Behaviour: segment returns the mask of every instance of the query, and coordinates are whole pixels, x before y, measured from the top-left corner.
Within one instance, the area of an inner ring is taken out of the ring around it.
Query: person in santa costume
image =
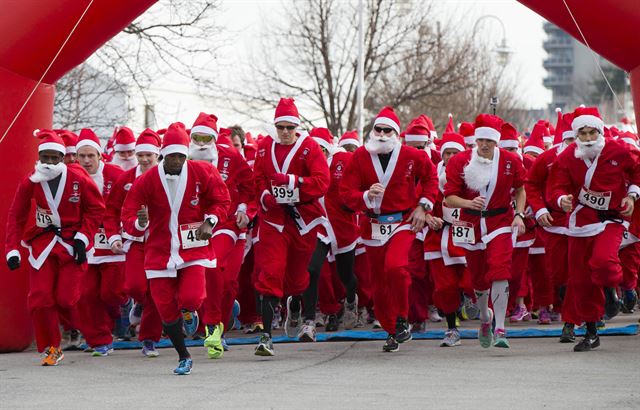
[[[475,147],[475,136],[474,123],[462,122],[459,126],[459,133],[464,137],[465,143],[467,149],[471,149]]]
[[[342,307],[344,312],[342,319],[344,328],[348,330],[356,326],[358,315],[358,297],[357,292],[358,282],[354,272],[355,253],[358,237],[358,226],[356,222],[355,213],[345,208],[339,190],[340,182],[351,160],[353,154],[333,145],[333,136],[327,128],[313,128],[308,135],[318,143],[327,159],[331,180],[328,193],[319,200],[327,214],[327,220],[320,229],[319,237],[308,267],[310,282],[303,296],[303,324],[297,336],[300,341],[312,342],[316,340],[315,310],[318,300],[318,284],[323,266],[328,263],[327,258],[330,252],[335,262],[337,275],[345,289],[345,298],[343,306],[337,303],[333,304],[338,308],[331,315],[336,314]],[[331,280],[328,280],[329,286],[320,289],[332,289]],[[335,316],[336,328],[327,330],[337,330],[337,316]],[[329,268],[329,279],[333,276]],[[333,295],[335,292],[325,292]]]
[[[446,179],[446,167],[452,157],[466,150],[463,136],[454,132],[445,132],[442,139],[441,152],[442,162],[438,163],[437,168],[439,183],[439,190],[434,210],[434,217],[429,224],[429,229],[424,242],[424,258],[427,262],[431,273],[435,288],[433,298],[436,307],[444,313],[447,324],[447,330],[441,343],[441,347],[453,347],[461,344],[461,337],[456,323],[457,319],[456,313],[461,304],[460,289],[472,292],[464,282],[465,278],[466,261],[463,249],[453,243],[452,238],[452,224],[460,219],[460,209],[447,207],[443,202]]]
[[[112,332],[114,321],[120,317],[120,306],[128,300],[124,290],[124,255],[114,254],[111,250],[103,225],[94,236],[93,247],[87,254],[89,267],[82,283],[82,294],[78,309],[80,320],[83,325],[82,332],[88,345],[93,351],[92,356],[107,356],[113,352],[113,339]],[[76,147],[78,162],[87,172],[101,193],[106,204],[113,186],[118,178],[122,175],[123,171],[120,167],[102,162],[100,141],[94,132],[86,128],[81,130]]]
[[[340,192],[347,207],[352,210],[366,213],[368,221],[361,232],[363,242],[366,246],[371,268],[374,297],[375,315],[389,335],[382,351],[389,352],[398,351],[399,344],[411,340],[410,326],[408,321],[409,307],[408,297],[411,278],[408,268],[408,250],[415,238],[417,232],[421,231],[436,199],[437,189],[437,178],[435,168],[425,152],[400,144],[400,122],[392,107],[384,107],[376,117],[368,140],[364,146],[357,149],[341,183]]]
[[[116,131],[113,149],[114,153],[110,163],[120,166],[125,171],[135,168],[137,165],[137,158],[135,154],[135,146],[136,140],[132,130],[127,127],[121,127]]]
[[[342,148],[348,152],[353,152],[362,145],[358,137],[357,131],[353,130],[352,131],[348,131],[344,133],[338,142],[338,146]]]
[[[226,221],[231,201],[227,187],[215,168],[202,161],[187,161],[190,140],[183,123],[172,123],[164,135],[161,153],[164,159],[155,167],[138,177],[133,184],[125,200],[122,211],[123,230],[129,235],[136,237],[146,236],[144,255],[144,265],[152,297],[163,323],[164,332],[170,339],[179,356],[179,363],[173,374],[182,375],[191,374],[192,360],[185,344],[183,331],[190,336],[196,332],[199,322],[196,312],[206,296],[205,269],[216,267],[216,260],[209,242],[213,229],[219,221]]]
[[[576,144],[567,147],[552,165],[549,181],[550,187],[549,200],[570,214],[568,220],[568,255],[580,255],[569,262],[569,276],[565,303],[573,303],[577,322],[586,322],[585,338],[573,347],[576,352],[589,351],[600,345],[596,324],[605,312],[610,319],[619,312],[619,302],[616,289],[623,277],[618,254],[625,228],[634,209],[634,204],[640,193],[640,167],[638,151],[628,149],[626,142],[604,138],[604,124],[596,107],[579,107],[574,112],[572,129],[576,134]]]
[[[214,114],[199,113],[191,129],[190,134],[189,159],[194,160],[202,160],[214,165],[228,188],[232,201],[228,218],[218,223],[214,231],[210,242],[217,260],[216,267],[206,269],[207,296],[203,305],[205,330],[206,337],[204,343],[207,348],[209,358],[214,359],[221,358],[224,352],[222,341],[225,327],[229,321],[238,288],[238,278],[244,254],[247,230],[250,219],[248,215],[254,196],[253,173],[246,161],[235,148],[226,144],[217,143],[218,131],[217,118]]]
[[[446,169],[445,204],[453,208],[461,208],[460,220],[453,225],[453,242],[464,248],[466,258],[471,274],[480,313],[481,324],[478,335],[481,346],[487,348],[492,346],[509,348],[504,324],[509,295],[509,284],[513,247],[512,236],[524,234],[524,212],[526,197],[524,186],[525,170],[518,155],[497,147],[503,120],[494,115],[480,114],[474,123],[476,148],[454,156],[449,162]],[[511,204],[513,189],[515,198],[515,213]],[[488,300],[491,294],[493,310],[489,308]],[[495,318],[495,330],[490,329]]]
[[[74,133],[68,130],[60,129],[54,130],[63,140],[65,145],[66,153],[64,159],[64,163],[68,164],[77,162],[76,155],[76,145],[78,140],[78,136]]]
[[[287,298],[287,315],[285,321],[285,333],[291,337],[296,337],[302,324],[301,311],[302,295],[309,285],[308,265],[316,245],[317,227],[326,221],[325,213],[319,201],[327,192],[330,181],[329,170],[326,159],[318,143],[306,135],[296,132],[300,119],[294,100],[290,98],[282,98],[275,109],[274,123],[277,132],[270,138],[265,138],[259,145],[254,169],[254,173],[260,220],[259,237],[259,248],[256,255],[256,263],[260,268],[255,287],[261,298],[261,308],[264,330],[254,353],[258,356],[274,356],[271,327],[275,310],[284,294],[292,295]]]
[[[19,185],[8,213],[5,251],[8,268],[14,270],[21,266],[20,244],[29,251],[30,278],[28,304],[34,327],[37,350],[44,355],[40,363],[44,366],[56,366],[64,357],[60,346],[61,338],[58,316],[63,316],[73,327],[80,328],[75,309],[80,296],[80,289],[86,270],[86,251],[90,250],[104,212],[105,206],[101,194],[94,183],[80,167],[71,165],[67,166],[63,162],[66,151],[63,139],[51,130],[43,130],[35,133],[40,140],[38,148],[39,159],[34,170]],[[31,203],[35,202],[35,213],[31,212]]]
[[[124,290],[127,295],[133,297],[134,303],[129,313],[129,321],[131,326],[140,325],[138,339],[143,343],[142,352],[145,357],[156,357],[160,354],[155,347],[162,334],[162,322],[151,296],[144,267],[144,257],[145,235],[137,237],[128,234],[121,229],[121,210],[126,197],[134,182],[141,175],[157,165],[160,152],[161,142],[160,136],[153,130],[145,129],[138,138],[135,145],[135,154],[138,165],[122,174],[115,183],[108,198],[104,221],[105,234],[112,252],[117,255],[126,254],[124,266]]]
[[[547,271],[551,278],[542,278],[538,281],[533,278],[534,289],[538,288],[537,294],[539,305],[546,306],[553,304],[553,311],[562,312],[564,324],[560,341],[564,343],[571,343],[575,341],[574,326],[580,322],[573,310],[573,303],[562,303],[565,296],[568,276],[568,260],[567,215],[558,205],[549,202],[547,194],[550,185],[549,174],[552,165],[556,160],[558,155],[573,143],[575,139],[575,134],[571,128],[573,113],[563,114],[559,111],[559,118],[555,129],[556,137],[555,144],[551,149],[539,154],[529,169],[525,186],[527,194],[527,199],[535,216],[538,225],[543,231],[543,236],[546,266],[544,270],[539,269],[538,273]],[[546,285],[550,282],[551,286]]]

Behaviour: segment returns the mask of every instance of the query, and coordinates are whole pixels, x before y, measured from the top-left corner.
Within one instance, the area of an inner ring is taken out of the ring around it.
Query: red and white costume
[[[74,326],[78,327],[78,320],[72,317],[74,309],[80,297],[80,288],[86,269],[86,264],[78,265],[74,259],[73,240],[81,240],[90,250],[104,211],[104,202],[100,193],[85,171],[77,165],[65,165],[60,163],[61,173],[51,181],[31,182],[35,175],[31,174],[20,183],[8,213],[5,252],[8,259],[13,256],[20,257],[19,244],[29,250],[30,284],[28,303],[34,326],[38,351],[42,352],[49,346],[60,347],[59,314]],[[38,150],[56,150],[64,156],[66,152],[63,140],[52,131],[42,130],[37,136],[42,139]],[[35,216],[30,212],[32,201],[36,207]],[[52,188],[52,181],[58,178],[57,187]]]

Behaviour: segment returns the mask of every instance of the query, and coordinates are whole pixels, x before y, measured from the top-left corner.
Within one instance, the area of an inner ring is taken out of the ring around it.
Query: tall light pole
[[[357,73],[357,130],[360,141],[363,142],[364,114],[364,0],[359,0],[358,5],[358,50]]]

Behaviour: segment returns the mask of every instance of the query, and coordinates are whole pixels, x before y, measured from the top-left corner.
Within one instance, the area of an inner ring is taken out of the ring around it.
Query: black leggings
[[[310,275],[310,280],[309,285],[303,296],[303,310],[304,320],[314,320],[316,307],[318,298],[318,286],[321,270],[331,246],[318,240],[317,244],[308,266],[308,271]],[[346,299],[348,303],[353,303],[355,299],[358,283],[353,271],[355,258],[355,249],[348,252],[335,255],[337,271],[338,275],[346,290]]]

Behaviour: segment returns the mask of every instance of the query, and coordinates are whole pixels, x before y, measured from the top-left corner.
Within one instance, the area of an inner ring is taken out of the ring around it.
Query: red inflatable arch
[[[55,1],[23,0],[18,2],[10,2],[11,7],[0,16],[1,34],[0,41],[0,138],[5,137],[0,143],[0,157],[3,161],[0,196],[0,237],[4,243],[7,212],[19,182],[33,166],[37,156],[37,145],[32,133],[35,128],[52,128],[55,82],[71,69],[85,60],[103,44],[118,33],[157,0],[61,0]],[[4,251],[0,271],[0,352],[21,351],[28,347],[32,340],[32,328],[26,305],[26,296],[28,288],[27,260],[26,254],[22,254],[22,268],[16,271],[9,271],[4,260]],[[74,27],[74,31],[47,72],[48,67]],[[33,90],[33,95],[18,117],[14,119]],[[45,72],[42,82],[37,84]],[[9,132],[4,135],[12,122]]]
[[[88,57],[97,49],[153,4],[156,0],[62,0],[45,2],[38,0],[24,0],[11,3],[11,12],[0,16],[0,27],[4,28],[0,41],[0,139],[13,121],[9,132],[0,143],[0,157],[4,159],[0,197],[0,237],[4,241],[7,211],[19,182],[32,167],[36,157],[36,141],[31,135],[34,128],[50,128],[52,124],[54,85],[57,80]],[[640,101],[640,53],[636,53],[635,34],[640,23],[640,11],[635,0],[604,1],[600,0],[565,0],[571,9],[590,45],[594,50],[631,74],[634,101]],[[31,324],[26,305],[28,283],[26,255],[23,254],[23,267],[17,271],[9,272],[4,262],[0,263],[0,352],[21,351],[30,345],[32,338]],[[581,37],[562,0],[517,0],[559,26],[581,41]],[[80,22],[40,84],[37,83],[82,15]],[[14,119],[35,87],[35,92],[14,123]],[[636,117],[640,118],[640,107],[636,104]]]

